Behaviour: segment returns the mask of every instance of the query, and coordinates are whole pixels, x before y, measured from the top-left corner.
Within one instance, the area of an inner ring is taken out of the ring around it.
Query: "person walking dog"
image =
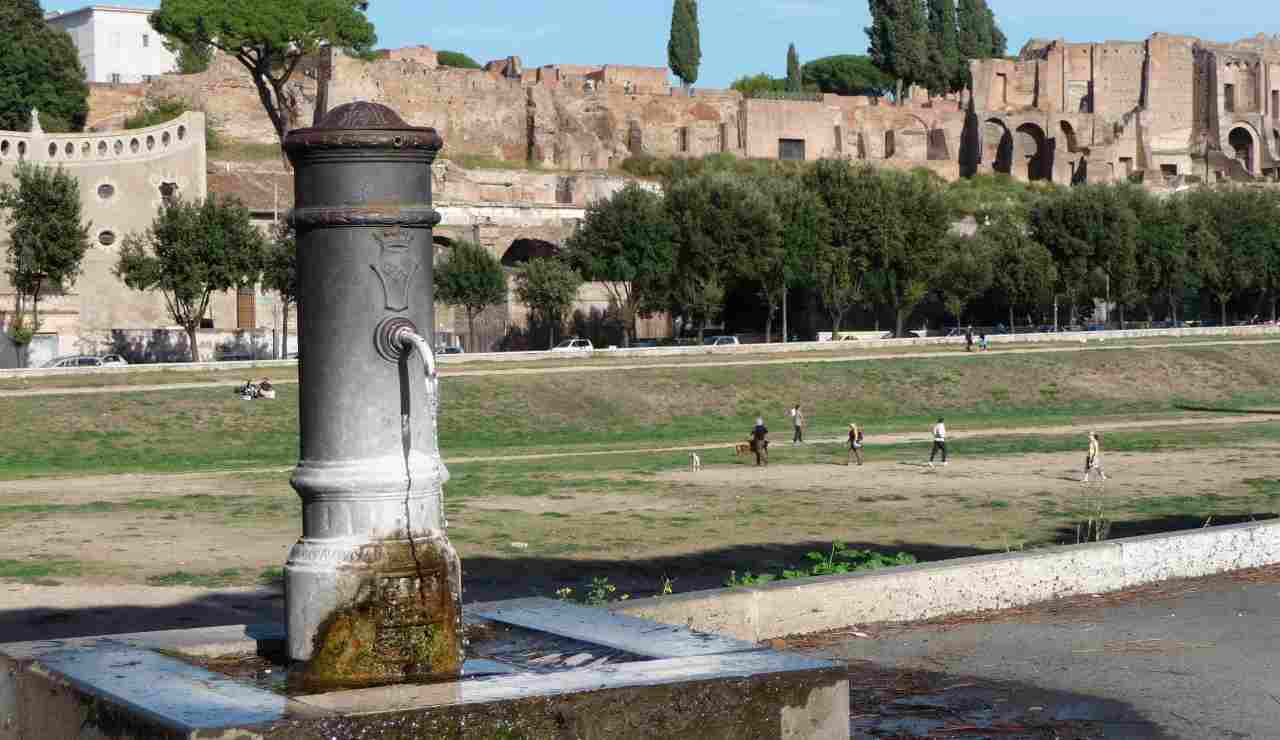
[[[930,458],[928,463],[930,468],[934,468],[934,460],[938,453],[941,452],[941,461],[943,466],[948,465],[946,442],[946,429],[943,417],[939,418],[932,430],[932,437],[933,441]]]

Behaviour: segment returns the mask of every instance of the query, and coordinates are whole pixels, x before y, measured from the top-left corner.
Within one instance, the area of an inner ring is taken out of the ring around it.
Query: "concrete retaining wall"
[[[802,342],[744,345],[729,347],[666,347],[660,348],[597,350],[593,356],[628,359],[692,357],[706,355],[743,357],[810,352],[835,352],[846,350],[963,345],[964,337],[931,337],[933,338],[868,340],[838,343],[828,342]],[[992,344],[1099,342],[1109,340],[1170,337],[1231,338],[1247,338],[1280,337],[1280,326],[1270,325],[1255,326],[1046,333],[988,336]],[[233,370],[261,367],[286,367],[295,364],[296,360],[276,361],[179,363],[150,364],[79,369],[0,369],[0,379],[96,373]],[[446,366],[480,362],[507,363],[553,360],[572,362],[580,360],[583,355],[575,353],[557,353],[546,351],[484,353],[441,355],[438,362]]]
[[[1200,529],[1190,532],[1147,536],[1100,543],[1050,548],[1031,552],[974,557],[846,575],[777,582],[760,587],[713,590],[624,602],[612,609],[616,612],[753,641],[881,622],[916,621],[957,614],[1006,609],[1073,595],[1111,592],[1171,579],[1203,576],[1280,562],[1280,520]]]

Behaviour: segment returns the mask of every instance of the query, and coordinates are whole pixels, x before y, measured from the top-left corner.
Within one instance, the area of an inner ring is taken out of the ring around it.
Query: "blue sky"
[[[557,63],[665,66],[671,0],[466,0],[372,0],[370,10],[382,48],[426,44],[435,48],[462,50],[481,62],[517,54],[530,66]],[[698,85],[723,88],[740,75],[761,72],[783,75],[787,43],[795,42],[804,61],[834,53],[863,53],[868,15],[866,0],[701,0],[703,63]],[[1194,35],[1218,41],[1231,41],[1261,32],[1280,33],[1280,5],[1273,0],[1236,0],[1228,6],[1209,0],[1076,0],[1053,3],[1030,0],[988,0],[1007,35],[1013,54],[1030,38],[1063,38],[1074,41],[1141,39],[1156,31]],[[71,10],[85,5],[84,0],[43,0],[46,10]],[[158,0],[114,0],[120,4],[156,8]]]

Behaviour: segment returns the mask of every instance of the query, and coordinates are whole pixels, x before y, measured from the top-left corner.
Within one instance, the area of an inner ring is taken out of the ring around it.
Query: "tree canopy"
[[[687,88],[697,82],[701,60],[700,35],[697,0],[674,0],[672,18],[668,48],[668,63],[673,72]]]
[[[582,226],[566,243],[565,258],[586,279],[602,283],[622,315],[625,328],[624,345],[636,340],[637,316],[663,309],[669,293],[669,278],[674,267],[673,229],[665,211],[662,196],[635,184],[630,184],[607,199],[597,201],[589,205]]]
[[[176,198],[162,203],[155,219],[145,232],[126,236],[113,272],[130,288],[141,291],[158,290],[163,294],[170,317],[187,331],[193,363],[200,361],[195,332],[206,315],[212,293],[254,285],[261,278],[266,258],[266,240],[250,221],[249,211],[239,201],[210,197],[203,201],[187,202]]]
[[[481,65],[475,60],[467,54],[456,51],[442,50],[437,53],[437,62],[439,66],[466,69],[481,69]]]
[[[746,97],[758,97],[770,94],[787,92],[787,79],[774,78],[766,73],[761,73],[753,76],[744,76],[737,79],[731,84],[731,89],[738,91]]]
[[[446,261],[436,266],[433,279],[435,292],[434,298],[438,302],[463,308],[468,322],[468,349],[473,352],[479,349],[475,327],[475,320],[487,307],[504,304],[507,298],[507,280],[500,261],[481,245],[468,241],[458,241],[450,248]]]
[[[918,0],[869,0],[872,21],[872,25],[864,29],[869,41],[868,54],[877,67],[906,87],[926,81],[929,73],[928,46],[928,27],[924,5]]]
[[[363,12],[368,2],[359,0],[162,0],[160,7],[149,19],[157,32],[186,45],[213,47],[236,59],[250,72],[261,102],[282,143],[286,134],[298,125],[301,101],[297,91],[289,87],[289,80],[302,59],[328,46],[358,54],[368,54],[376,41],[375,30]]]
[[[928,26],[929,30],[928,45],[929,67],[925,82],[933,95],[942,95],[962,88],[966,79],[959,50],[956,12],[954,0],[928,0]]]
[[[288,355],[289,319],[289,308],[298,302],[299,293],[296,233],[287,220],[275,228],[271,241],[266,245],[262,282],[264,288],[274,291],[279,295],[282,309],[284,354]]]
[[[516,270],[516,298],[529,307],[532,317],[550,327],[549,347],[554,345],[557,336],[564,324],[568,313],[576,300],[577,292],[583,281],[581,275],[561,258],[544,257],[531,260]]]
[[[30,115],[33,108],[39,111],[42,129],[53,132],[78,131],[83,129],[88,113],[88,87],[77,50],[69,34],[48,24],[37,0],[7,0],[0,9],[0,130],[28,131],[31,122]]]
[[[0,209],[5,209],[9,235],[6,272],[18,295],[18,319],[14,323],[24,335],[13,337],[21,343],[39,328],[39,298],[44,289],[65,290],[72,286],[80,273],[83,257],[90,247],[89,224],[82,222],[81,204],[78,180],[60,167],[55,169],[20,162],[15,172],[16,186],[0,183]],[[26,300],[31,302],[30,322],[25,319]]]
[[[836,55],[822,58],[808,62],[803,67],[803,79],[808,83],[815,84],[821,92],[849,96],[885,97],[893,92],[894,80],[877,68],[869,57],[862,55]]]

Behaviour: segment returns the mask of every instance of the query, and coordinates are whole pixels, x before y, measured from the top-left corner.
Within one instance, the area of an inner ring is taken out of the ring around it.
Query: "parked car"
[[[441,348],[438,352],[438,354],[463,354],[464,350],[461,346],[453,345],[449,345]]]
[[[120,355],[116,354],[111,354],[101,357],[102,364],[109,366],[114,365],[118,366],[123,365],[129,365],[128,361]]]
[[[86,355],[74,355],[55,358],[44,364],[43,368],[63,368],[86,367],[100,367],[105,364],[102,358]]]
[[[740,345],[740,341],[736,336],[724,335],[704,337],[704,346],[720,347],[727,346],[736,346]]]
[[[550,350],[557,353],[574,353],[591,352],[595,349],[589,339],[574,338],[572,339],[566,339]]]

